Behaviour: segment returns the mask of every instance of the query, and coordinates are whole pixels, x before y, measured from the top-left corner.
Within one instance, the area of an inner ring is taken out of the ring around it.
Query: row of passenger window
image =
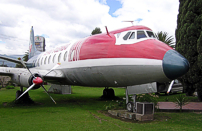
[[[63,56],[63,60],[66,61],[67,60],[68,52],[67,50],[64,54],[64,55],[61,54],[63,53],[59,53],[58,57],[56,54],[48,56],[44,57],[46,58],[42,57],[41,58],[37,60],[37,66],[49,64],[52,62],[52,63],[61,62],[62,58],[62,56]]]
[[[147,36],[151,38],[156,38],[153,32],[149,31],[138,31],[137,30],[137,35],[135,35],[136,32],[132,32],[131,31],[127,32],[125,36],[123,38],[124,40],[131,39],[135,39],[135,38],[139,39],[143,38],[147,38]],[[118,37],[120,34],[117,34]]]

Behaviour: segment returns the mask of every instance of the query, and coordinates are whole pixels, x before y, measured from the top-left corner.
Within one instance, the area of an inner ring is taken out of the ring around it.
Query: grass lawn
[[[46,130],[50,131],[55,130],[59,131],[60,130],[99,130],[134,130],[138,131],[139,130],[143,131],[148,130],[169,130],[191,130],[189,131],[198,130],[202,131],[202,113],[165,113],[159,112],[155,113],[155,120],[147,122],[140,122],[136,121],[132,122],[128,122],[113,118],[103,113],[105,106],[103,105],[109,105],[109,103],[115,103],[115,101],[102,101],[98,99],[102,94],[104,88],[100,88],[80,87],[74,86],[76,87],[72,87],[73,94],[69,95],[51,94],[57,103],[56,106],[52,101],[46,93],[41,89],[36,90],[32,90],[29,92],[30,96],[37,104],[28,106],[14,106],[10,104],[15,98],[15,94],[18,88],[12,89],[0,89],[0,131],[9,131],[18,130],[22,131],[27,130],[31,131]],[[125,97],[124,93],[126,89],[120,88],[114,88],[116,96],[121,98]],[[163,101],[167,98],[172,101],[172,100],[175,95],[171,95],[167,96],[160,95],[159,100]],[[5,102],[8,102],[7,106],[4,106]]]

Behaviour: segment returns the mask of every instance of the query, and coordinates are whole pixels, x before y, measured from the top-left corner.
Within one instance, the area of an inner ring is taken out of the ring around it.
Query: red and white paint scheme
[[[129,27],[113,31],[106,33],[90,36],[79,41],[68,44],[65,46],[59,47],[53,50],[45,52],[39,55],[36,61],[34,61],[36,66],[34,69],[39,70],[49,70],[60,61],[61,66],[56,69],[55,72],[61,72],[63,79],[57,79],[56,83],[72,85],[91,86],[107,87],[111,86],[113,87],[128,86],[153,82],[164,82],[170,79],[174,79],[176,73],[177,77],[184,74],[188,69],[189,65],[185,58],[180,55],[172,57],[177,57],[175,58],[170,58],[169,62],[176,58],[180,56],[182,60],[180,67],[184,69],[178,71],[175,69],[168,72],[173,73],[174,77],[169,78],[165,73],[163,67],[163,60],[166,53],[171,50],[176,53],[172,48],[160,41],[156,39],[151,29],[147,27],[143,26],[132,26]],[[177,64],[175,63],[171,63],[171,67]],[[55,83],[53,79],[51,82]]]
[[[37,52],[34,42],[30,39],[32,45],[30,51],[34,51],[26,65],[30,67],[30,71],[38,76],[43,77],[45,81],[56,84],[69,85],[91,86],[98,87],[123,87],[154,82],[162,83],[181,76],[187,72],[189,68],[189,63],[183,56],[164,43],[156,39],[154,34],[150,28],[143,26],[132,26],[125,28],[116,30],[105,33],[90,36],[75,42],[70,43],[65,46],[62,46],[52,50],[41,53]],[[6,74],[11,76],[12,80],[25,87],[29,87],[32,83],[33,77],[27,69],[5,68],[0,68],[0,74]],[[30,38],[34,38],[33,28],[31,28],[31,33]],[[61,65],[54,68],[57,63],[61,63]],[[51,70],[49,74],[46,73]]]

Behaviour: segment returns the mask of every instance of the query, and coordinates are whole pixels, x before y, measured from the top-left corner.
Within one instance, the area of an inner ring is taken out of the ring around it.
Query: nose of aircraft
[[[164,56],[163,61],[163,70],[165,75],[170,79],[172,79],[172,80],[177,78],[183,75],[187,72],[188,72],[189,68],[189,63],[187,59],[185,58],[180,54],[177,51],[173,50],[169,50],[169,52],[168,50]]]

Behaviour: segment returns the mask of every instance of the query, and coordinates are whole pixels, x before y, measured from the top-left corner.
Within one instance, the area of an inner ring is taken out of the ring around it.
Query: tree
[[[184,86],[185,84],[187,95],[192,95],[196,88],[198,94],[198,98],[201,102],[202,100],[202,25],[202,1],[200,0],[180,0],[179,11],[177,23],[176,36],[176,50],[184,56],[188,60],[190,64],[190,68],[187,74],[186,74],[180,78],[181,81]]]
[[[102,33],[101,29],[98,27],[96,27],[92,32],[91,34],[93,35]]]
[[[22,59],[23,59],[23,61],[27,62],[28,60],[29,51],[26,51],[25,54]],[[21,64],[16,64],[16,68],[23,68],[23,65]],[[19,60],[21,60],[20,56],[18,59]]]
[[[157,39],[165,43],[170,46],[170,47],[175,48],[175,43],[172,41],[174,40],[173,36],[168,36],[168,33],[166,32],[164,32],[160,31],[162,32],[157,32],[156,35]]]
[[[29,51],[28,49],[25,53],[25,55],[23,57],[23,61],[27,62],[28,60]]]
[[[16,68],[23,68],[23,66],[24,65],[20,64],[17,63],[15,67]],[[18,59],[19,60],[21,60],[20,56]]]

